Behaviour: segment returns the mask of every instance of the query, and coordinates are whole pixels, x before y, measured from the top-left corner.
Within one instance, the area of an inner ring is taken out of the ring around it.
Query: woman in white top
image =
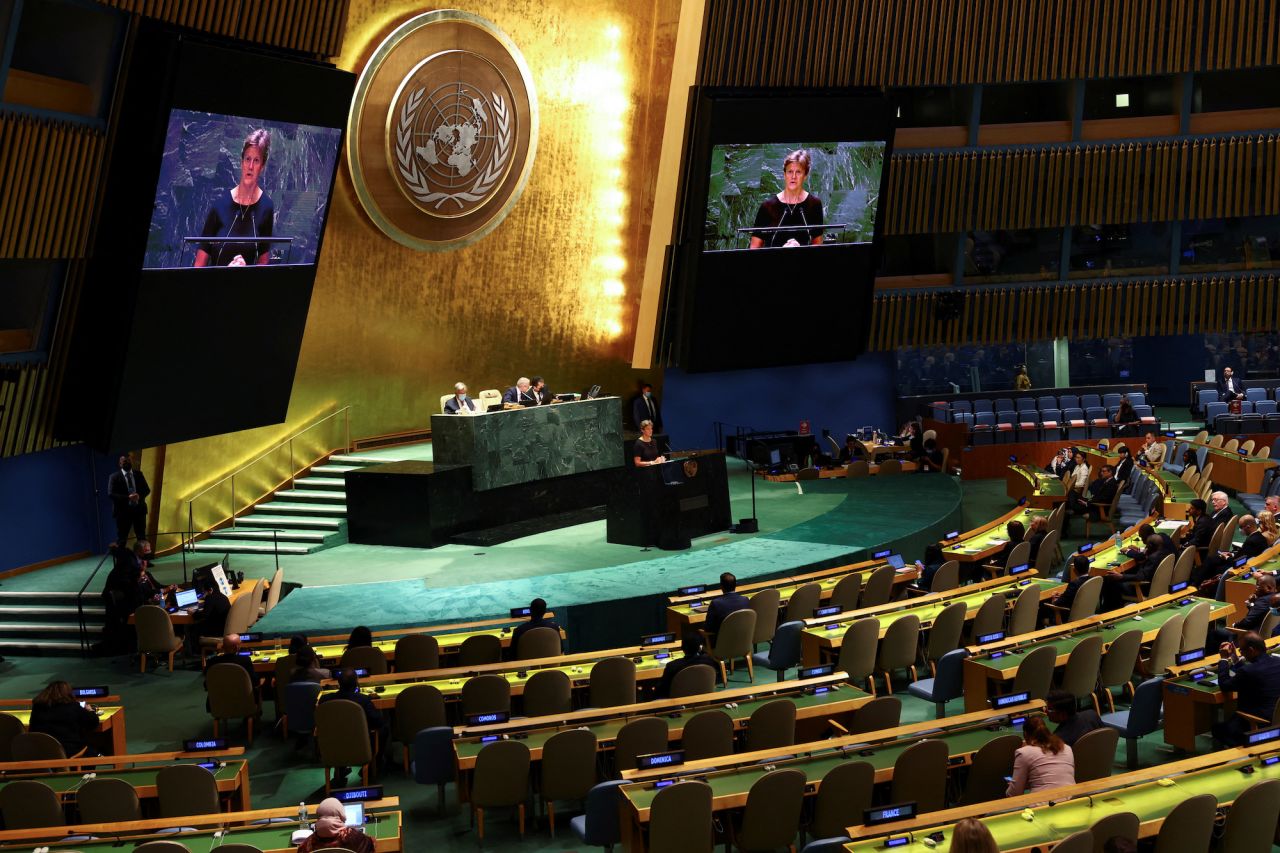
[[[1090,481],[1091,470],[1082,452],[1076,451],[1073,457],[1073,466],[1063,478],[1069,490],[1081,493],[1086,492]]]
[[[1042,717],[1030,717],[1024,724],[1024,745],[1015,751],[1012,779],[1006,791],[1006,796],[1010,797],[1075,784],[1075,769],[1072,749],[1056,735],[1051,733]]]

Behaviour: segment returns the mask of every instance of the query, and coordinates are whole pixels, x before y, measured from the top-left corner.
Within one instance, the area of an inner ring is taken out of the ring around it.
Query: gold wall
[[[612,392],[630,394],[638,375],[628,367],[644,258],[679,10],[679,0],[637,3],[618,0],[494,0],[453,4],[490,19],[517,43],[531,69],[539,103],[541,128],[534,168],[524,194],[505,221],[488,237],[468,248],[442,253],[413,252],[382,235],[359,207],[344,163],[336,186],[286,424],[167,447],[160,530],[185,528],[186,498],[324,413],[351,404],[352,435],[367,436],[424,427],[456,380],[467,381],[473,395],[485,388],[507,388],[519,375],[543,374],[552,390],[579,390],[595,382]],[[357,72],[390,28],[428,8],[404,1],[351,0],[339,67]],[[196,524],[215,520],[217,508],[205,507]]]

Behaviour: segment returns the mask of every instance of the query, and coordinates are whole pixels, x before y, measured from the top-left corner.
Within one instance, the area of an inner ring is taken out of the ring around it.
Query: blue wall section
[[[0,571],[11,569],[82,552],[102,553],[114,536],[114,528],[105,494],[107,478],[115,466],[103,455],[93,452],[82,444],[0,460],[0,515],[6,535],[0,548]]]
[[[750,430],[797,430],[801,419],[807,419],[815,436],[826,428],[838,437],[852,429],[866,425],[895,430],[893,402],[897,394],[895,361],[892,353],[869,353],[854,361],[711,373],[686,373],[673,367],[664,371],[662,406],[663,424],[675,450],[715,447],[715,421],[724,422],[726,435],[740,427]]]
[[[1133,338],[1133,381],[1148,383],[1148,399],[1155,405],[1188,406],[1188,383],[1204,379],[1204,355],[1205,337],[1201,335],[1170,335],[1166,336],[1138,336]]]

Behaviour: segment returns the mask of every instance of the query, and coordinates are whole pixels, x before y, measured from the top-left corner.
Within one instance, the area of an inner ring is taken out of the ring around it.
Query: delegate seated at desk
[[[460,412],[473,413],[476,411],[476,406],[474,401],[467,395],[467,387],[463,382],[459,382],[454,385],[455,392],[454,396],[445,402],[443,408],[444,414],[459,414]]]
[[[1229,746],[1243,745],[1249,722],[1238,715],[1244,713],[1270,720],[1280,696],[1280,660],[1268,654],[1265,642],[1258,633],[1251,631],[1242,636],[1235,645],[1225,642],[1220,645],[1220,659],[1218,665],[1218,685],[1222,690],[1236,692],[1236,715],[1212,728],[1215,740]],[[1244,658],[1236,657],[1237,648]]]
[[[538,405],[531,391],[531,380],[526,377],[520,377],[515,384],[504,392],[502,400],[504,405],[533,406]]]

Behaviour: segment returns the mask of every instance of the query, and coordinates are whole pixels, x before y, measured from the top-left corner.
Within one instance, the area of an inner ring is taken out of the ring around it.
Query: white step
[[[349,465],[359,467],[382,464],[393,460],[384,456],[379,456],[352,454],[336,454],[329,457],[328,464]]]
[[[358,470],[365,466],[359,465],[324,464],[312,468],[310,474],[328,477],[334,477],[339,476],[353,470]]]
[[[54,623],[26,622],[0,622],[0,635],[15,633],[34,633],[38,632],[61,633],[72,633],[78,635],[79,631],[79,622]],[[90,622],[86,626],[90,633],[101,631],[103,624]]]
[[[50,605],[46,606],[26,605],[14,605],[0,604],[0,617],[9,616],[37,616],[46,615],[52,617],[64,616],[71,619],[78,619],[80,612],[75,605]],[[105,607],[86,604],[83,609],[84,616],[98,616],[105,615]],[[96,593],[93,598],[97,598]]]
[[[0,590],[0,603],[11,600],[32,599],[55,599],[75,602],[78,596],[78,592],[58,591],[10,591]]]
[[[314,504],[272,500],[273,501],[255,506],[255,512],[284,513],[290,513],[308,515],[337,516],[346,515],[346,504]]]
[[[0,638],[0,650],[12,652],[16,650],[20,651],[35,650],[40,651],[81,652],[82,648],[79,641],[63,640],[29,639],[12,639]],[[95,637],[91,637],[91,641],[96,641]]]
[[[276,492],[274,497],[288,501],[298,501],[305,502],[310,501],[323,502],[345,502],[345,491],[331,490],[317,490],[296,488]]]
[[[255,528],[251,529],[226,528],[213,531],[210,535],[210,539],[224,540],[273,541],[288,542],[323,543],[326,538],[330,534],[322,532],[290,530],[279,530],[275,533],[270,529]]]
[[[345,491],[345,479],[341,477],[312,476],[295,479],[295,485],[309,489],[328,489],[341,491]]]
[[[237,527],[286,528],[302,528],[316,530],[327,530],[336,531],[340,529],[343,520],[338,518],[282,516],[274,516],[270,514],[254,514],[247,516],[241,517],[236,520]]]
[[[261,543],[230,541],[211,539],[196,543],[192,548],[196,552],[227,554],[264,554],[271,555],[277,553],[284,555],[306,555],[319,547],[323,543],[310,544],[281,541],[277,548],[270,542]]]

